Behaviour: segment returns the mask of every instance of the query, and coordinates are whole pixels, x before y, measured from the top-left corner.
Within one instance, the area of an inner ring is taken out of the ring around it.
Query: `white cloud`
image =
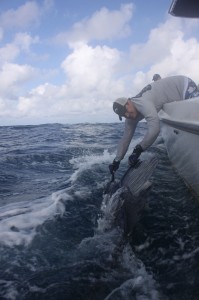
[[[67,122],[81,122],[82,119],[95,122],[100,114],[101,114],[107,117],[107,112],[111,111],[112,99],[116,97],[118,93],[123,94],[125,91],[125,85],[122,80],[115,77],[115,70],[120,62],[120,53],[115,49],[111,49],[107,47],[102,47],[98,46],[94,48],[85,44],[77,47],[62,63],[62,67],[66,75],[66,83],[61,86],[57,86],[46,83],[32,90],[25,96],[20,97],[15,109],[20,117],[26,117],[38,119],[42,119],[46,116],[51,120],[54,118]],[[79,115],[81,115],[81,120],[79,120]]]
[[[29,53],[31,45],[39,42],[39,38],[37,37],[33,37],[27,33],[20,33],[20,32],[16,34],[13,41],[4,45],[4,46],[0,48],[0,66],[6,62],[11,62],[15,61],[18,56],[23,52]]]
[[[64,32],[57,35],[56,41],[63,43],[68,43],[73,47],[74,43],[84,42],[84,43],[88,42],[92,40],[102,40],[120,38],[128,36],[131,31],[130,27],[128,23],[132,17],[134,5],[132,4],[122,4],[120,10],[116,11],[110,11],[106,8],[103,8],[93,14],[91,18],[85,19],[77,23],[75,23],[71,31]]]
[[[8,44],[4,45],[1,49],[0,47],[0,66],[5,62],[10,62],[12,61],[19,55],[20,51],[18,47],[14,44]]]
[[[184,40],[184,39],[180,37],[174,41],[173,42],[170,46],[170,51],[169,55],[165,56],[163,60],[153,66],[153,70],[158,69],[158,70],[162,70],[163,75],[166,76],[174,75],[178,74],[182,75],[186,75],[190,77],[197,82],[199,82],[198,68],[199,64],[199,43],[195,38],[191,38],[187,40]]]
[[[161,61],[165,56],[169,54],[170,50],[171,43],[172,43],[177,39],[181,37],[182,39],[183,34],[181,28],[182,23],[180,19],[168,18],[166,21],[150,31],[148,39],[145,43],[141,44],[133,44],[131,48],[131,54],[133,66],[141,69],[147,65],[152,64],[158,61]]]
[[[37,36],[33,37],[29,34],[25,32],[25,33],[20,32],[15,35],[14,42],[12,42],[16,45],[22,50],[26,52],[29,52],[30,48],[30,46],[39,42],[39,37]]]
[[[116,69],[121,59],[119,51],[116,49],[112,49],[105,46],[103,47],[98,46],[94,48],[86,44],[81,44],[62,62],[62,67],[67,77],[67,81],[70,86],[70,89],[73,90],[74,95],[80,96],[87,94],[98,94],[104,95],[111,92],[110,88],[112,84],[115,80],[115,75]]]
[[[160,73],[163,77],[176,74],[186,75],[192,78],[198,83],[199,47],[199,41],[195,38],[186,35],[186,29],[190,30],[186,23],[180,19],[168,17],[166,21],[150,31],[145,44],[133,44],[126,52],[122,52],[105,44],[93,46],[89,42],[95,40],[104,41],[110,39],[119,39],[129,34],[129,22],[132,17],[134,8],[132,4],[121,5],[120,11],[110,11],[104,8],[94,13],[91,17],[75,24],[70,32],[58,36],[70,43],[71,51],[63,60],[59,67],[59,71],[65,76],[61,84],[42,83],[27,92],[22,92],[26,82],[34,78],[36,69],[29,65],[21,65],[16,60],[22,53],[31,51],[31,45],[39,42],[39,38],[27,33],[18,32],[12,41],[0,48],[0,60],[2,67],[0,71],[0,115],[8,117],[18,124],[26,123],[50,122],[93,122],[114,121],[118,120],[112,112],[112,101],[116,98],[122,96],[133,96],[151,81],[153,73]],[[53,2],[47,0],[42,7],[46,9],[52,7]],[[40,13],[35,13],[32,21],[38,19]],[[50,72],[50,68],[46,72],[46,79]],[[19,8],[15,13],[22,14]],[[58,49],[53,55],[59,55]],[[26,20],[23,25],[30,24]],[[195,28],[199,25],[194,23]]]
[[[158,73],[163,77],[174,75],[185,75],[190,77],[197,82],[199,79],[198,73],[199,57],[198,55],[199,51],[199,41],[195,38],[186,38],[186,28],[190,29],[191,24],[187,25],[187,21],[177,18],[169,18],[166,21],[151,31],[147,42],[139,45],[132,45],[131,50],[131,63],[134,69],[135,79],[134,77],[133,85],[136,92],[140,90],[143,86],[152,80],[152,76],[154,73]],[[196,22],[190,22],[195,26],[196,26]]]
[[[8,10],[0,15],[0,24],[3,28],[8,29],[17,29],[25,28],[38,21],[41,15],[41,12],[39,7],[36,2],[32,1],[29,1],[15,10],[13,9]]]
[[[35,71],[32,67],[25,65],[20,66],[20,65],[9,63],[4,63],[0,71],[0,83],[1,81],[0,90],[0,96],[4,98],[12,98],[16,99],[17,97],[18,91],[22,88],[23,84],[29,80],[34,76],[35,76]]]
[[[94,48],[85,44],[77,47],[62,63],[62,67],[66,75],[66,82],[64,85],[60,86],[51,85],[46,83],[34,89],[25,97],[20,97],[19,104],[17,108],[21,114],[26,115],[28,114],[35,117],[47,115],[50,117],[56,116],[62,119],[64,114],[66,118],[73,118],[79,114],[83,117],[89,114],[91,118],[100,112],[106,115],[112,104],[111,99],[119,93],[124,93],[125,89],[124,83],[117,78],[114,78],[115,74],[115,69],[120,61],[120,53],[115,49],[111,49],[107,47],[102,47],[98,46]]]
[[[2,40],[4,35],[3,28],[0,27],[0,42]]]
[[[44,0],[43,3],[39,4],[35,1],[28,1],[22,5],[17,8],[16,10],[12,9],[10,9],[0,15],[0,26],[6,30],[12,29],[17,30],[25,29],[30,27],[36,24],[37,25],[40,21],[42,16],[49,11],[54,7],[54,1],[52,0]]]

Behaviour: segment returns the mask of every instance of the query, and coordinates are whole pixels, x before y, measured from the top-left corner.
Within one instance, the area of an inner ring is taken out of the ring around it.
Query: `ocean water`
[[[157,155],[159,163],[153,175],[153,185],[147,200],[147,205],[129,241],[125,242],[119,229],[105,230],[102,211],[104,186],[111,180],[107,165],[114,159],[117,144],[123,130],[123,123],[114,124],[79,124],[73,125],[51,124],[35,126],[16,126],[0,127],[0,299],[19,300],[52,300],[102,300],[132,299],[141,300],[194,300],[199,299],[199,204],[173,169],[169,161],[161,136],[145,155]],[[140,123],[134,139],[129,149],[129,153],[144,135],[146,128],[145,123]],[[127,168],[127,155],[115,177],[119,179]]]

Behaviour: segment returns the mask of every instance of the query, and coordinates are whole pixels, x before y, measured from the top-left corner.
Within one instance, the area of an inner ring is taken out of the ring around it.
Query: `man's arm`
[[[144,115],[145,113],[145,119],[147,123],[147,131],[143,139],[140,143],[141,147],[142,147],[143,151],[145,150],[152,145],[158,136],[160,131],[160,123],[158,114],[154,106],[152,107],[151,105],[150,109],[147,110],[147,107],[143,113]]]
[[[120,141],[119,142],[117,149],[117,152],[115,160],[120,161],[123,159],[128,149],[130,143],[135,131],[137,124],[139,120],[137,117],[135,120],[127,119],[125,121],[125,126],[124,133]]]

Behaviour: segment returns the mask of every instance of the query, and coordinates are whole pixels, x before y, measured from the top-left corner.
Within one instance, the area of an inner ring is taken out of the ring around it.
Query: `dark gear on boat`
[[[154,74],[153,78],[151,79],[154,81],[160,80],[161,78],[162,77],[158,74]]]
[[[142,145],[137,144],[133,151],[133,152],[129,157],[129,165],[131,166],[135,166],[138,161],[139,156],[140,156],[143,151],[142,147],[140,146]]]
[[[112,164],[109,165],[109,169],[111,174],[113,174],[116,170],[117,172],[118,167],[119,169],[120,161],[118,161],[114,159],[112,163]]]
[[[187,99],[194,98],[199,96],[199,90],[196,84],[192,79],[188,78],[188,84],[185,94],[185,99]]]

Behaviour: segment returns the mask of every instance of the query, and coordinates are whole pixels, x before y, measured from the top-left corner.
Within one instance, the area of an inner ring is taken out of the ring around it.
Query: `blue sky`
[[[158,73],[163,77],[174,75],[187,75],[199,84],[199,20],[174,17],[168,14],[172,0],[143,0],[127,1],[111,0],[107,1],[79,0],[61,0],[19,1],[7,0],[0,3],[0,125],[17,125],[50,123],[117,122],[118,118],[112,111],[112,103],[114,99],[123,96],[133,96],[151,81],[154,73]]]

